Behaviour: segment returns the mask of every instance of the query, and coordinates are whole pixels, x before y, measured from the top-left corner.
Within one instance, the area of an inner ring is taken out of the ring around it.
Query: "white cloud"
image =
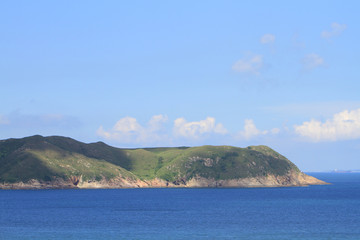
[[[163,115],[154,115],[149,121],[146,127],[140,125],[135,118],[129,117],[125,117],[116,122],[116,123],[112,129],[108,131],[103,130],[105,129],[101,125],[97,131],[97,134],[102,137],[109,140],[114,140],[118,142],[125,143],[134,143],[155,142],[160,140],[166,137],[165,135],[161,133],[162,127],[163,129],[163,124],[167,121],[167,117]]]
[[[148,123],[148,128],[150,132],[153,132],[158,131],[162,129],[164,123],[167,122],[168,119],[167,116],[162,115],[160,114],[161,115],[156,115],[152,117]]]
[[[116,122],[116,123],[113,128],[114,131],[117,132],[131,133],[134,132],[141,132],[143,129],[138,123],[136,119],[131,117],[125,117]]]
[[[201,120],[197,122],[188,122],[183,118],[179,118],[174,121],[174,126],[173,131],[175,136],[188,138],[197,139],[205,134],[213,133],[218,134],[225,134],[228,132],[227,131],[221,123],[216,124],[215,122],[215,118],[211,117],[207,117],[205,120]]]
[[[183,140],[200,142],[204,140],[222,136],[226,141],[242,139],[248,140],[259,136],[279,134],[280,130],[279,128],[275,128],[267,130],[259,130],[251,119],[245,120],[244,128],[243,131],[233,134],[229,134],[228,130],[221,123],[217,123],[215,118],[210,117],[197,121],[188,121],[183,117],[175,119],[173,123],[172,132],[165,128],[165,124],[169,118],[163,115],[156,115],[151,118],[146,125],[140,125],[136,118],[128,117],[124,117],[115,123],[112,129],[107,130],[102,126],[98,127],[97,134],[105,139],[121,143],[134,144],[142,144],[146,145],[151,144],[173,144]]]
[[[5,125],[10,123],[10,122],[7,117],[6,117],[2,115],[0,115],[0,125]]]
[[[244,130],[239,133],[239,135],[241,138],[250,139],[259,135],[264,135],[268,133],[268,131],[260,131],[255,125],[252,119],[246,119],[245,121]]]
[[[114,133],[111,133],[104,130],[103,126],[100,126],[97,131],[97,135],[102,137],[106,139],[110,139],[114,138]]]
[[[307,138],[312,141],[316,142],[325,141],[334,141],[343,140],[356,139],[360,138],[360,107],[359,109],[351,111],[346,110],[342,112],[335,114],[332,119],[329,119],[324,122],[312,119],[311,121],[305,122],[301,126],[295,125],[294,128],[296,133],[301,136]]]
[[[273,134],[278,134],[280,131],[280,129],[276,128],[271,129],[270,131],[266,130],[264,130],[262,131],[257,128],[252,119],[246,119],[245,122],[244,126],[244,130],[239,133],[238,136],[239,138],[248,140],[253,138],[257,136],[266,135],[270,133]]]
[[[266,34],[262,36],[260,40],[261,43],[264,44],[270,44],[275,42],[275,35],[271,34]]]
[[[328,39],[341,34],[347,27],[347,25],[345,24],[340,24],[335,22],[331,24],[331,30],[329,31],[325,31],[325,30],[321,32],[321,36],[324,38]]]
[[[312,54],[307,54],[303,59],[302,64],[303,62],[303,68],[307,70],[310,70],[324,65],[324,59],[318,55],[314,53],[310,53]]]
[[[145,127],[138,123],[137,119],[130,117],[125,117],[116,122],[112,129],[107,131],[101,125],[97,131],[98,135],[108,140],[116,141],[122,143],[149,143],[169,141],[174,140],[167,135],[163,125],[169,119],[163,115],[155,115],[149,121]],[[179,118],[174,121],[173,131],[174,137],[183,137],[191,139],[197,139],[207,134],[225,134],[228,132],[221,123],[216,123],[215,118],[209,117],[204,120],[201,120],[197,122],[188,122],[183,118]]]
[[[263,57],[262,55],[254,54],[249,54],[249,55],[237,61],[232,67],[233,70],[237,72],[254,74],[255,75],[259,75],[261,70],[263,66]]]

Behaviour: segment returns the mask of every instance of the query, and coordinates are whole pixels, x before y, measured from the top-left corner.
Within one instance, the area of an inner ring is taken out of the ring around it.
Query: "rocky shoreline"
[[[171,182],[157,178],[150,180],[144,180],[118,177],[109,180],[91,181],[83,181],[81,175],[79,178],[75,177],[65,180],[57,178],[52,181],[41,181],[34,179],[27,182],[7,183],[0,183],[0,189],[112,189],[135,188],[217,188],[245,188],[268,187],[289,187],[315,185],[324,185],[328,183],[308,175],[301,172],[290,171],[287,175],[281,176],[270,175],[262,177],[221,180],[209,179],[201,177],[197,177],[187,180],[183,179],[175,182]]]

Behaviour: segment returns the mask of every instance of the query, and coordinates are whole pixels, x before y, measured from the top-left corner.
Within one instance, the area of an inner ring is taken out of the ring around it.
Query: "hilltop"
[[[112,147],[102,142],[86,144],[67,137],[54,136],[46,137],[37,135],[19,139],[0,140],[0,188],[120,188],[143,187],[266,187],[289,186],[300,186],[312,184],[325,184],[324,182],[303,173],[289,160],[267,146],[250,146],[246,148],[227,146],[212,146],[126,149]]]

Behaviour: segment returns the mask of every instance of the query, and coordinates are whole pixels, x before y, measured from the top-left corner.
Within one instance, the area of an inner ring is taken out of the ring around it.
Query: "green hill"
[[[82,186],[78,183],[88,183],[84,186],[90,187],[96,185],[88,185],[97,183],[99,187],[104,186],[113,187],[172,186],[185,186],[193,179],[205,179],[213,181],[220,181],[248,179],[264,179],[270,176],[280,177],[292,174],[302,174],[296,166],[283,156],[266,146],[252,146],[245,148],[226,146],[214,146],[163,148],[123,149],[112,147],[101,142],[86,144],[70,138],[57,136],[45,137],[37,135],[20,139],[9,139],[0,141],[0,182],[8,186],[21,182],[25,183],[36,180],[41,183],[49,183],[60,180],[64,182],[72,182],[74,186]]]
[[[85,144],[69,138],[59,137],[44,137],[36,135],[37,136],[28,137],[21,139],[12,139],[0,141],[0,182],[16,182],[20,181],[25,182],[34,179],[45,181],[50,181],[55,177],[64,179],[68,179],[72,176],[77,176],[81,175],[86,179],[91,179],[112,178],[119,175],[129,177],[134,175],[120,166],[122,165],[127,166],[126,158],[123,157],[122,152],[100,143],[90,144]]]

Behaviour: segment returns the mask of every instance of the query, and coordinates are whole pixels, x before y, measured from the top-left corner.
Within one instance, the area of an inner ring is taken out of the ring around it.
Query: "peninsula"
[[[112,147],[102,142],[86,144],[67,137],[55,136],[45,137],[36,135],[24,138],[0,140],[0,189],[50,189],[73,188],[151,188],[174,187],[276,187],[299,186],[327,184],[322,181],[303,173],[289,160],[267,146],[250,146],[246,148],[227,146],[212,146],[126,149]]]

